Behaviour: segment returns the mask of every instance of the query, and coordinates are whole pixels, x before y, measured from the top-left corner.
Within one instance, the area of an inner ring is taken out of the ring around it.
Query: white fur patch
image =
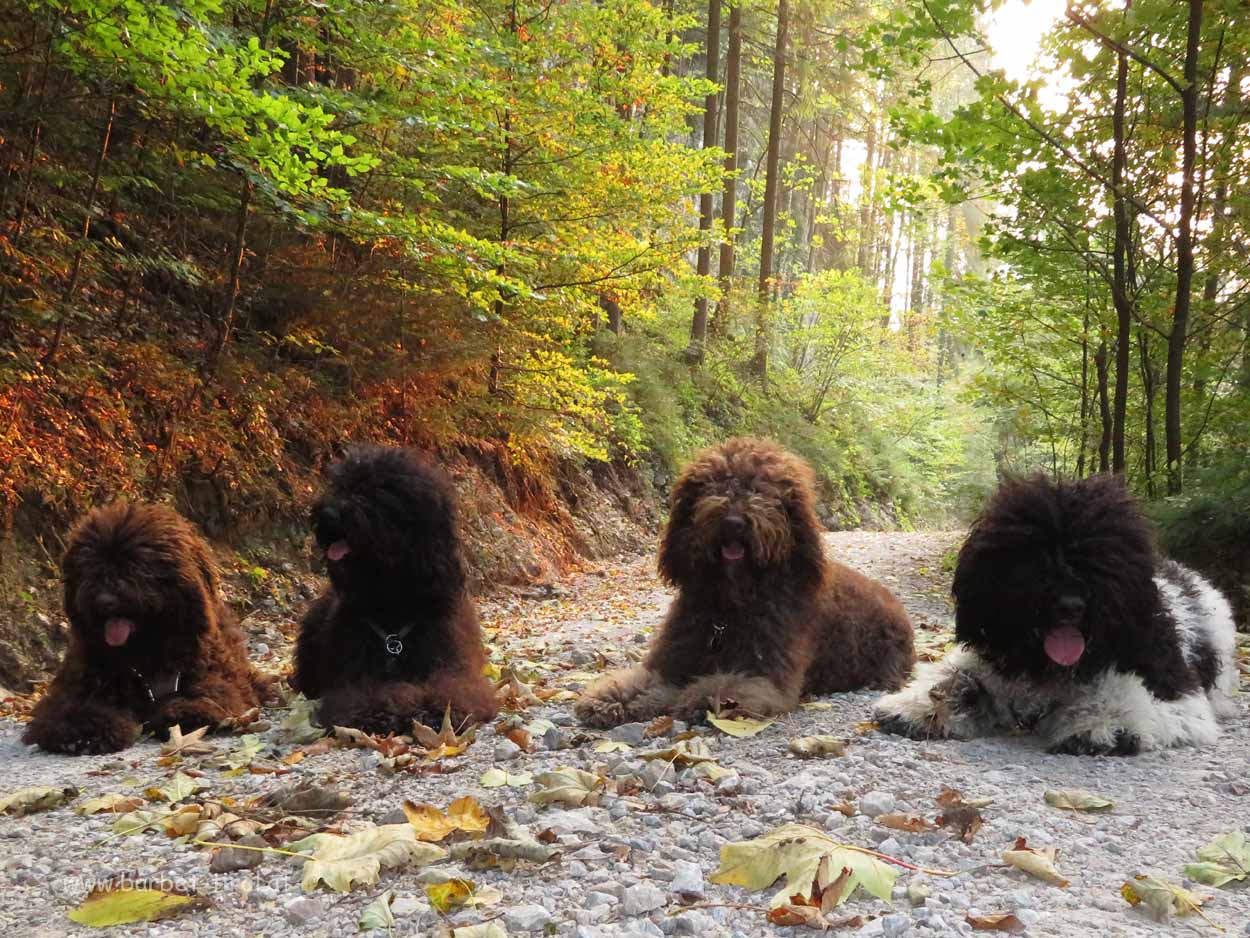
[[[1180,746],[1214,744],[1219,734],[1217,719],[1235,713],[1232,697],[1239,687],[1235,659],[1235,628],[1230,604],[1209,582],[1183,567],[1183,575],[1192,578],[1192,590],[1161,574],[1155,581],[1176,625],[1185,662],[1194,664],[1203,645],[1213,649],[1220,663],[1215,686],[1208,691],[1199,690],[1172,702],[1155,698],[1138,675],[1109,669],[1087,684],[1045,683],[1005,679],[973,651],[960,645],[939,662],[920,665],[911,684],[879,699],[875,707],[878,720],[900,719],[919,733],[936,737],[964,739],[1032,729],[1052,747],[1073,737],[1087,737],[1094,745],[1111,749],[1123,735],[1136,736],[1143,751]]]

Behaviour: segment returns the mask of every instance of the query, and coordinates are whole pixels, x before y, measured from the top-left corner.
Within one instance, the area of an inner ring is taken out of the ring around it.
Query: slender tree
[[[722,220],[726,232],[720,246],[718,269],[719,301],[711,325],[713,334],[723,330],[729,315],[735,262],[735,247],[733,230],[736,226],[736,203],[738,156],[739,107],[741,77],[742,21],[742,0],[735,0],[730,9],[728,28],[728,41],[724,114],[724,149],[726,153],[722,203]]]
[[[768,370],[768,319],[772,288],[774,243],[780,175],[780,155],[785,89],[785,72],[788,17],[788,0],[779,0],[775,47],[773,61],[773,76],[766,167],[766,178],[761,235],[760,268],[758,290],[755,353],[751,367],[752,374],[762,383],[766,383]]]
[[[715,84],[719,79],[719,62],[722,0],[709,0],[706,51],[706,77],[711,84],[704,103],[702,147],[706,149],[716,147],[717,109],[718,94]],[[697,257],[697,275],[704,280],[710,275],[711,247],[707,242],[714,223],[714,195],[710,190],[700,194],[700,232],[705,240],[699,245]],[[696,300],[689,345],[686,354],[686,359],[692,363],[702,362],[705,354],[708,325],[708,297],[704,292]]]

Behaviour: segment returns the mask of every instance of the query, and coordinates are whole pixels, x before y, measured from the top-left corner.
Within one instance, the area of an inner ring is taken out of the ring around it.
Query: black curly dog
[[[324,554],[331,585],[305,615],[298,638],[293,686],[310,698],[320,698],[318,721],[326,727],[341,725],[376,733],[409,733],[415,720],[436,724],[449,706],[455,723],[489,720],[497,712],[493,687],[483,675],[485,656],[476,608],[468,593],[451,483],[443,472],[411,450],[360,445],[330,470],[328,488],[313,508],[312,519],[318,550]]]

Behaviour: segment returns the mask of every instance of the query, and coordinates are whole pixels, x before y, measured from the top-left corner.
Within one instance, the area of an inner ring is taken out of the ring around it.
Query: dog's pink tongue
[[[105,640],[108,645],[116,647],[124,645],[129,639],[135,628],[133,621],[122,618],[112,618],[105,623]]]
[[[1050,659],[1060,665],[1069,666],[1076,664],[1082,656],[1085,649],[1085,639],[1079,630],[1072,626],[1059,626],[1047,633],[1044,640],[1044,648],[1047,655]]]
[[[328,548],[326,553],[329,560],[338,562],[350,553],[350,546],[342,539],[331,544]]]
[[[745,550],[742,544],[738,542],[730,542],[722,545],[722,555],[725,560],[732,561],[740,561],[745,555]]]

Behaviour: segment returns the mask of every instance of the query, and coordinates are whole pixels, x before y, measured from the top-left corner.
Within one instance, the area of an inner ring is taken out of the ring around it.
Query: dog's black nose
[[[746,521],[741,515],[730,515],[725,517],[722,523],[722,528],[725,535],[729,537],[740,537],[746,533],[747,525]]]
[[[1086,604],[1084,599],[1079,596],[1073,595],[1064,595],[1059,598],[1058,603],[1058,610],[1061,616],[1066,619],[1076,619],[1082,616],[1085,610]]]
[[[95,600],[95,606],[98,613],[105,616],[110,616],[115,614],[120,608],[120,599],[116,594],[109,592],[101,592],[96,595]]]

